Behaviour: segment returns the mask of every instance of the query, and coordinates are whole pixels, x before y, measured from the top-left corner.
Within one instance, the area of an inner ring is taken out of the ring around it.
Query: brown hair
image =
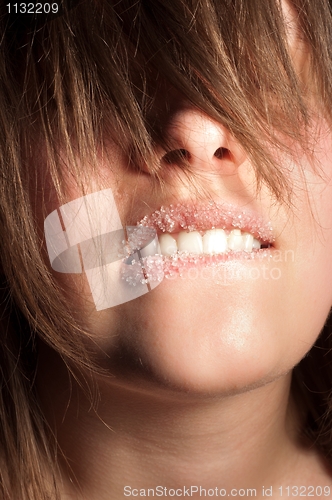
[[[310,50],[310,82],[301,80],[295,72],[288,48],[280,5],[277,0],[167,0],[131,1],[83,0],[57,18],[40,23],[34,21],[14,23],[2,5],[0,13],[0,161],[1,237],[0,241],[1,303],[0,367],[1,373],[0,404],[0,493],[4,499],[40,500],[56,496],[56,468],[55,451],[38,404],[38,396],[34,383],[37,355],[36,340],[37,336],[57,351],[66,362],[92,368],[93,364],[84,346],[84,332],[58,292],[59,286],[53,279],[41,247],[42,236],[37,227],[35,206],[47,203],[47,190],[43,183],[46,172],[61,201],[65,182],[62,175],[64,158],[70,174],[79,179],[89,174],[79,169],[77,159],[95,169],[97,149],[104,147],[109,136],[117,140],[136,169],[147,164],[158,182],[162,181],[162,170],[154,155],[155,145],[164,139],[157,120],[151,123],[149,112],[159,91],[166,87],[175,89],[195,106],[228,128],[246,150],[256,169],[258,182],[265,182],[278,199],[290,200],[291,187],[270,157],[266,141],[286,149],[278,138],[282,134],[304,146],[310,117],[310,99],[314,92],[317,107],[326,114],[332,102],[331,10],[328,0],[292,0],[299,17],[302,35]],[[306,421],[304,430],[328,456],[332,449],[331,440],[332,423],[329,411],[332,374],[330,367],[329,321],[317,344],[295,370],[295,384]],[[39,153],[44,156],[45,170],[36,159]],[[43,464],[53,479],[45,475]]]

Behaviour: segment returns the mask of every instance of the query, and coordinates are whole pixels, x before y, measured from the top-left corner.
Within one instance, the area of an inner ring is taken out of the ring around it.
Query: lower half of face
[[[146,387],[204,394],[224,394],[237,393],[259,386],[275,379],[291,370],[310,349],[321,331],[332,303],[332,185],[320,176],[308,173],[305,189],[294,190],[293,207],[289,209],[268,207],[268,196],[263,203],[263,211],[271,216],[274,239],[269,246],[251,251],[227,250],[227,258],[205,250],[204,255],[194,259],[185,256],[182,267],[174,264],[179,262],[178,253],[164,258],[163,279],[150,291],[112,307],[96,310],[86,276],[63,275],[56,273],[56,278],[66,284],[68,300],[83,327],[89,330],[93,335],[100,364],[116,376],[109,379],[109,384],[123,384],[133,387]],[[123,283],[130,294],[134,285],[130,280]],[[179,231],[173,235],[178,245],[181,238]],[[230,242],[232,229],[225,234]],[[325,162],[326,173],[329,169],[329,162]]]
[[[332,299],[331,288],[332,266],[320,252],[312,248],[302,256],[297,252],[287,254],[288,262],[278,262],[279,256],[274,260],[268,256],[260,261],[235,261],[216,267],[198,267],[170,280],[166,279],[152,291],[136,299],[103,312],[96,313],[89,318],[100,345],[109,357],[108,368],[119,376],[132,380],[133,375],[179,390],[215,393],[240,391],[268,382],[289,371],[308,352],[322,328],[329,311]],[[317,259],[323,266],[318,270]]]

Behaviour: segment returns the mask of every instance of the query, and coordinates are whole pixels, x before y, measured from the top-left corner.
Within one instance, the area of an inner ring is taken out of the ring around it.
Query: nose
[[[167,163],[175,163],[181,159],[185,159],[193,169],[206,170],[220,168],[223,166],[228,170],[239,166],[246,158],[246,153],[238,142],[224,126],[197,110],[190,109],[178,112],[174,115],[166,130],[167,143],[170,150],[162,156],[161,160]]]

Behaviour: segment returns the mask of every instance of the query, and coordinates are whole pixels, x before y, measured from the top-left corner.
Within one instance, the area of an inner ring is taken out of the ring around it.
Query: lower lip
[[[266,261],[271,259],[274,248],[272,245],[271,247],[249,252],[244,251],[210,255],[205,254],[199,255],[186,252],[180,252],[168,257],[159,255],[144,257],[139,262],[135,262],[130,265],[124,265],[122,271],[122,278],[130,285],[135,286],[142,282],[142,267],[147,282],[155,283],[160,282],[165,278],[170,280],[180,277],[184,278],[187,272],[194,268],[215,268],[227,265],[229,263],[251,261]]]

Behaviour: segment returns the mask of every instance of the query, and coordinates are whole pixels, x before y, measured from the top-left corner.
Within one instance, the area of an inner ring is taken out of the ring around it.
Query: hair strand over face
[[[55,479],[56,474],[55,457],[39,407],[34,381],[39,337],[56,350],[69,366],[95,369],[84,340],[91,333],[84,331],[64,300],[46,262],[43,238],[37,228],[36,206],[40,207],[44,218],[48,199],[45,183],[51,183],[59,201],[65,200],[68,177],[83,185],[97,166],[97,151],[106,149],[110,138],[121,147],[130,165],[139,170],[144,164],[149,166],[151,176],[163,183],[163,170],[155,155],[155,146],[168,147],[159,118],[171,103],[166,100],[158,115],[159,96],[176,94],[227,128],[244,148],[256,169],[258,185],[267,184],[276,199],[290,201],[292,188],[288,184],[281,168],[270,155],[271,145],[290,155],[287,143],[298,144],[305,152],[312,113],[312,97],[319,112],[327,114],[332,107],[332,75],[331,10],[328,0],[294,0],[292,4],[298,16],[301,34],[307,46],[310,81],[303,81],[293,64],[280,4],[277,0],[167,0],[121,0],[117,2],[82,0],[77,8],[70,9],[61,16],[43,25],[11,26],[4,5],[0,9],[0,130],[1,268],[2,282],[1,321],[3,332],[0,342],[1,378],[0,401],[0,491],[3,499],[44,500],[49,497],[54,482],[46,482],[42,464],[46,463]],[[321,384],[327,373],[331,346],[328,322],[317,347],[297,367],[295,380],[306,418],[305,430],[327,454],[331,454],[330,384]],[[319,374],[312,378],[312,369],[324,354]],[[325,428],[320,425],[323,414]]]

